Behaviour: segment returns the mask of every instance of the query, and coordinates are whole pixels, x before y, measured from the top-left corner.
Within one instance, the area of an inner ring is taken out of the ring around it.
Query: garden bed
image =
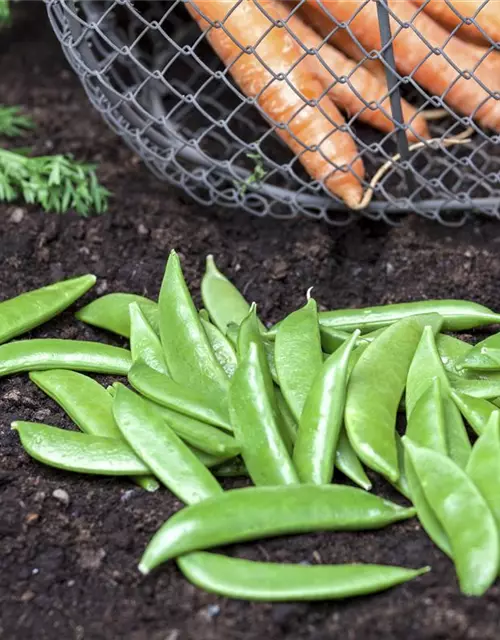
[[[78,83],[63,58],[40,5],[22,2],[14,14],[14,24],[0,39],[0,94],[3,104],[21,104],[36,118],[39,134],[26,139],[36,152],[71,152],[81,159],[100,161],[99,177],[114,194],[108,214],[86,220],[73,215],[60,217],[20,206],[0,206],[0,299],[66,277],[91,271],[98,276],[98,285],[84,300],[103,292],[128,291],[156,297],[168,251],[174,246],[182,255],[187,281],[197,291],[206,253],[214,253],[220,266],[251,299],[258,301],[262,317],[272,322],[303,302],[307,288],[313,284],[315,298],[326,307],[366,305],[429,297],[465,297],[500,310],[499,224],[480,219],[457,231],[410,217],[397,229],[363,220],[342,230],[302,220],[287,222],[255,219],[236,211],[206,210],[184,199],[183,194],[157,182],[91,109]],[[167,491],[148,494],[125,480],[90,479],[45,468],[26,457],[9,425],[14,418],[70,426],[63,413],[22,375],[0,381],[0,637],[10,640],[48,639],[223,640],[362,638],[426,638],[498,638],[499,586],[494,586],[481,600],[459,596],[453,566],[432,544],[414,519],[377,532],[322,534],[274,539],[258,545],[239,545],[233,550],[244,557],[290,562],[375,562],[415,567],[430,564],[432,573],[381,595],[338,603],[270,605],[227,600],[202,592],[185,581],[173,562],[144,579],[135,566],[151,535],[181,504]],[[109,335],[76,322],[71,312],[32,332],[31,336],[97,339],[121,344]],[[399,501],[398,495],[379,481],[374,490]]]

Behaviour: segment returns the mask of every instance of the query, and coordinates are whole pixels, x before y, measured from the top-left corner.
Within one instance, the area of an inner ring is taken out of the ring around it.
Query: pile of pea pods
[[[184,279],[178,255],[171,251],[157,302],[129,293],[111,293],[94,300],[75,313],[78,320],[128,338],[131,350],[96,342],[58,339],[10,340],[59,314],[93,286],[96,277],[88,275],[56,283],[0,303],[0,376],[29,372],[30,380],[64,409],[79,431],[22,421],[12,423],[26,452],[37,461],[66,471],[127,477],[147,491],[156,491],[161,483],[187,505],[161,527],[146,547],[138,568],[144,575],[171,559],[191,582],[209,591],[236,598],[277,601],[344,598],[379,591],[412,579],[429,570],[368,564],[330,565],[287,564],[251,561],[209,551],[217,547],[274,536],[320,531],[377,529],[416,516],[433,542],[454,562],[462,593],[481,596],[500,572],[500,332],[473,346],[449,333],[500,323],[500,315],[477,303],[455,300],[432,300],[375,307],[318,312],[316,302],[308,295],[305,305],[268,329],[259,318],[255,304],[250,305],[208,256],[201,287],[204,309],[197,311]],[[401,506],[372,494],[368,470],[388,480],[412,506]],[[219,478],[246,475],[253,484],[224,492]],[[124,377],[107,388],[88,376],[87,372]],[[402,438],[396,430],[397,413],[406,413],[406,429]]]

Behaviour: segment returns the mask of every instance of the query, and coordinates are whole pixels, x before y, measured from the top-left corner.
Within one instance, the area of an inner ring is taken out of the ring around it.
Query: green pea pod
[[[240,326],[235,323],[232,322],[228,324],[227,329],[225,334],[228,339],[234,347],[237,347],[238,341],[239,331],[239,327]]]
[[[500,531],[500,480],[499,476],[500,462],[500,411],[496,410],[492,414],[482,433],[474,445],[466,470],[469,476],[479,490],[486,501],[495,519],[499,533]]]
[[[454,389],[470,396],[489,400],[494,399],[500,396],[500,378],[481,378],[473,379],[466,377],[458,376],[450,373],[448,374],[451,385]]]
[[[441,389],[444,392],[451,387],[436,346],[433,329],[430,325],[423,329],[421,338],[411,363],[408,373],[405,398],[406,404],[406,413],[410,417],[416,403],[421,395],[429,386],[435,378],[439,378]]]
[[[500,333],[497,333],[478,343],[461,357],[457,361],[456,365],[458,369],[487,370],[496,370],[500,369]]]
[[[408,420],[406,435],[417,445],[435,450],[443,455],[448,455],[446,435],[444,404],[440,378],[435,378],[418,399]],[[422,526],[434,543],[447,555],[452,556],[448,537],[428,502],[423,491],[409,455],[405,452],[404,459],[404,466],[411,499],[417,511],[417,515]]]
[[[163,562],[196,550],[203,550],[223,545],[275,536],[320,531],[375,529],[412,517],[415,513],[414,509],[402,507],[360,489],[339,485],[298,485],[286,487],[251,487],[227,491],[217,497],[181,510],[164,523],[154,535],[141,560],[139,568],[142,573],[147,573]]]
[[[42,288],[26,292],[15,297],[4,301],[0,303],[0,344],[5,342],[42,324],[59,314],[87,292],[95,283],[97,278],[93,275],[89,274],[48,285]]]
[[[174,380],[195,390],[206,391],[210,387],[213,393],[226,394],[228,387],[228,378],[215,356],[210,343],[204,330],[183,276],[179,259],[173,250],[169,256],[159,297],[160,323],[160,336],[168,368]]]
[[[334,353],[338,348],[344,344],[346,340],[350,338],[351,334],[348,332],[336,329],[320,328],[320,333],[322,350],[328,354]]]
[[[87,341],[55,339],[31,339],[11,342],[0,346],[0,376],[5,376],[27,371],[44,370],[57,368],[108,374],[127,375],[132,363],[130,351],[117,347],[95,342]]]
[[[460,468],[465,469],[469,459],[472,447],[462,418],[459,410],[452,399],[449,393],[446,391],[443,395],[443,402],[445,421],[447,447],[449,456]]]
[[[447,372],[461,375],[465,373],[456,367],[456,362],[466,355],[473,347],[472,345],[455,337],[440,333],[436,337],[436,346],[443,365]]]
[[[388,480],[396,490],[409,500],[411,501],[411,493],[404,460],[404,449],[400,435],[396,432],[395,437],[398,462],[399,476],[397,481],[395,482]]]
[[[500,323],[500,315],[481,305],[470,301],[458,300],[426,300],[424,301],[394,304],[358,309],[343,309],[319,313],[319,319],[322,327],[352,331],[358,328],[363,333],[388,326],[402,319],[423,314],[439,314],[443,319],[443,330],[458,331]]]
[[[147,465],[158,478],[162,482],[183,502],[190,504],[222,493],[222,489],[215,478],[188,447],[162,419],[149,403],[123,385],[118,385],[113,405],[113,413],[122,435],[134,451]]]
[[[469,396],[455,389],[451,390],[451,396],[457,407],[462,415],[467,421],[474,431],[479,435],[483,433],[486,426],[492,415],[498,408],[495,404],[486,400]]]
[[[272,384],[272,379],[276,379],[274,360],[274,343],[264,340],[260,329],[256,306],[253,302],[247,315],[242,321],[239,328],[237,346],[239,359],[243,360],[248,354],[251,343],[256,344],[265,374],[264,379],[266,383],[266,392],[272,403],[281,436],[288,452],[291,454],[296,437],[297,425],[294,417],[289,408],[287,403],[278,387]]]
[[[404,390],[409,369],[424,328],[428,324],[439,330],[441,319],[438,315],[426,315],[406,318],[395,323],[389,327],[364,349],[351,373],[347,393],[345,413],[345,421],[349,439],[361,461],[393,482],[397,481],[399,477],[398,458],[395,431],[397,412]]]
[[[236,456],[240,451],[241,447],[235,438],[217,428],[171,409],[154,404],[155,409],[172,430],[185,442],[194,447],[204,452],[218,456]]]
[[[256,342],[252,342],[245,357],[240,363],[232,380],[229,396],[229,402],[231,421],[235,434],[242,447],[242,456],[251,478],[255,485],[291,484],[300,482],[280,432],[279,418],[272,381],[263,351]]]
[[[129,307],[130,319],[130,347],[133,363],[139,359],[153,369],[165,375],[169,375],[169,373],[163,352],[162,346],[158,336],[148,322],[143,312],[137,303],[131,303]]]
[[[275,341],[275,363],[281,390],[295,418],[299,423],[306,398],[311,388],[313,380],[320,370],[323,364],[320,335],[319,331],[317,307],[315,300],[311,298],[304,307],[292,313],[282,322]]]
[[[348,365],[351,354],[360,332],[356,330],[345,343],[331,355],[320,370],[315,379],[305,402],[300,420],[296,443],[293,453],[293,461],[300,480],[305,483],[324,484],[331,482],[333,477],[335,454],[343,420],[348,374]]]
[[[246,600],[285,601],[335,600],[379,592],[410,580],[429,571],[428,567],[416,570],[406,569],[394,566],[372,565],[366,564],[320,565],[312,566],[252,561],[203,552],[197,552],[177,559],[178,566],[187,579],[197,586],[209,592],[224,596]]]
[[[59,404],[78,427],[86,433],[103,437],[123,439],[114,419],[112,411],[112,397],[105,388],[88,376],[69,370],[50,370],[41,372],[33,372],[29,374],[31,380],[50,397]],[[133,480],[144,489],[148,491],[156,491],[160,486],[154,477],[138,477]]]
[[[150,473],[150,469],[144,463],[123,440],[91,435],[83,433],[70,431],[42,424],[20,421],[12,422],[12,428],[18,431],[22,445],[28,454],[38,461],[53,467],[68,471],[83,473],[116,476],[126,476],[145,475]]]
[[[226,374],[230,378],[233,376],[237,366],[237,359],[236,352],[232,344],[225,335],[200,312],[200,317],[202,325],[206,333],[216,358]]]
[[[293,449],[297,436],[298,426],[293,415],[290,410],[279,388],[275,386],[274,390],[277,407],[280,418],[279,423],[280,431],[282,438],[289,453],[293,453]]]
[[[353,482],[367,491],[371,489],[372,485],[363,468],[352,446],[349,441],[344,426],[340,432],[336,453],[335,462],[335,466],[347,477]]]
[[[152,369],[139,360],[131,368],[128,375],[128,379],[131,385],[144,396],[156,403],[205,423],[219,427],[228,431],[232,431],[225,397],[221,397],[217,394],[202,394],[194,391],[184,385],[178,384],[171,379]]]
[[[448,537],[462,592],[468,595],[482,595],[494,581],[498,573],[499,561],[499,538],[494,518],[487,503],[476,486],[466,473],[449,458],[435,451],[417,446],[405,436],[404,441],[406,450],[411,460],[426,498]]]
[[[217,268],[214,259],[212,255],[208,255],[206,259],[206,269],[201,284],[201,291],[203,302],[211,318],[216,326],[225,334],[230,323],[235,323],[238,327],[250,310],[250,305],[238,290]],[[261,331],[265,331],[265,327],[259,322]]]
[[[129,305],[132,303],[138,303],[147,320],[155,332],[159,334],[158,317],[158,306],[154,301],[139,295],[127,293],[112,293],[103,296],[93,301],[75,313],[75,317],[79,320],[86,323],[112,332],[127,338],[130,338],[130,322]]]

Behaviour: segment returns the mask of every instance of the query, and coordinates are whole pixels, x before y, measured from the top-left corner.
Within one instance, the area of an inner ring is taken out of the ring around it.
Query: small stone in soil
[[[70,497],[69,495],[65,490],[61,489],[55,489],[52,493],[52,497],[53,497],[60,502],[66,506],[68,506],[70,501]]]

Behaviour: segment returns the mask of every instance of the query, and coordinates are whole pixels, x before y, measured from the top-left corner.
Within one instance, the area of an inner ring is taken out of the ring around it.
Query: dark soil
[[[432,573],[380,595],[343,602],[275,605],[228,600],[204,593],[185,581],[172,562],[146,580],[141,578],[135,565],[153,531],[181,505],[165,489],[151,496],[123,480],[92,479],[51,470],[28,459],[8,425],[16,418],[70,426],[63,413],[22,375],[0,383],[0,638],[7,640],[89,640],[126,638],[130,640],[228,640],[357,638],[362,639],[492,639],[500,636],[500,588],[496,585],[480,600],[460,596],[451,562],[434,548],[415,519],[378,532],[300,536],[237,547],[236,552],[247,557],[292,562],[377,562],[413,567],[431,564]],[[302,220],[288,222],[254,219],[236,211],[206,210],[186,200],[182,193],[157,182],[94,112],[64,58],[46,20],[43,8],[30,1],[17,8],[13,27],[0,36],[0,101],[24,106],[36,119],[39,133],[26,140],[38,151],[72,152],[80,158],[99,162],[101,179],[115,194],[108,214],[94,218],[48,215],[32,208],[0,206],[0,295],[2,299],[68,276],[93,271],[99,278],[97,287],[87,298],[110,291],[131,291],[154,297],[158,292],[167,253],[174,246],[182,253],[187,281],[197,293],[205,255],[211,252],[248,298],[259,302],[262,317],[272,322],[301,303],[308,287],[314,285],[316,298],[326,307],[375,304],[400,300],[439,297],[468,298],[500,309],[498,224],[482,220],[453,231],[410,216],[398,229],[363,221],[341,230]],[[114,338],[77,323],[69,311],[31,335],[107,340]],[[68,506],[53,497],[55,489],[64,489],[70,497]],[[383,495],[398,499],[390,488],[379,483],[375,487]]]

